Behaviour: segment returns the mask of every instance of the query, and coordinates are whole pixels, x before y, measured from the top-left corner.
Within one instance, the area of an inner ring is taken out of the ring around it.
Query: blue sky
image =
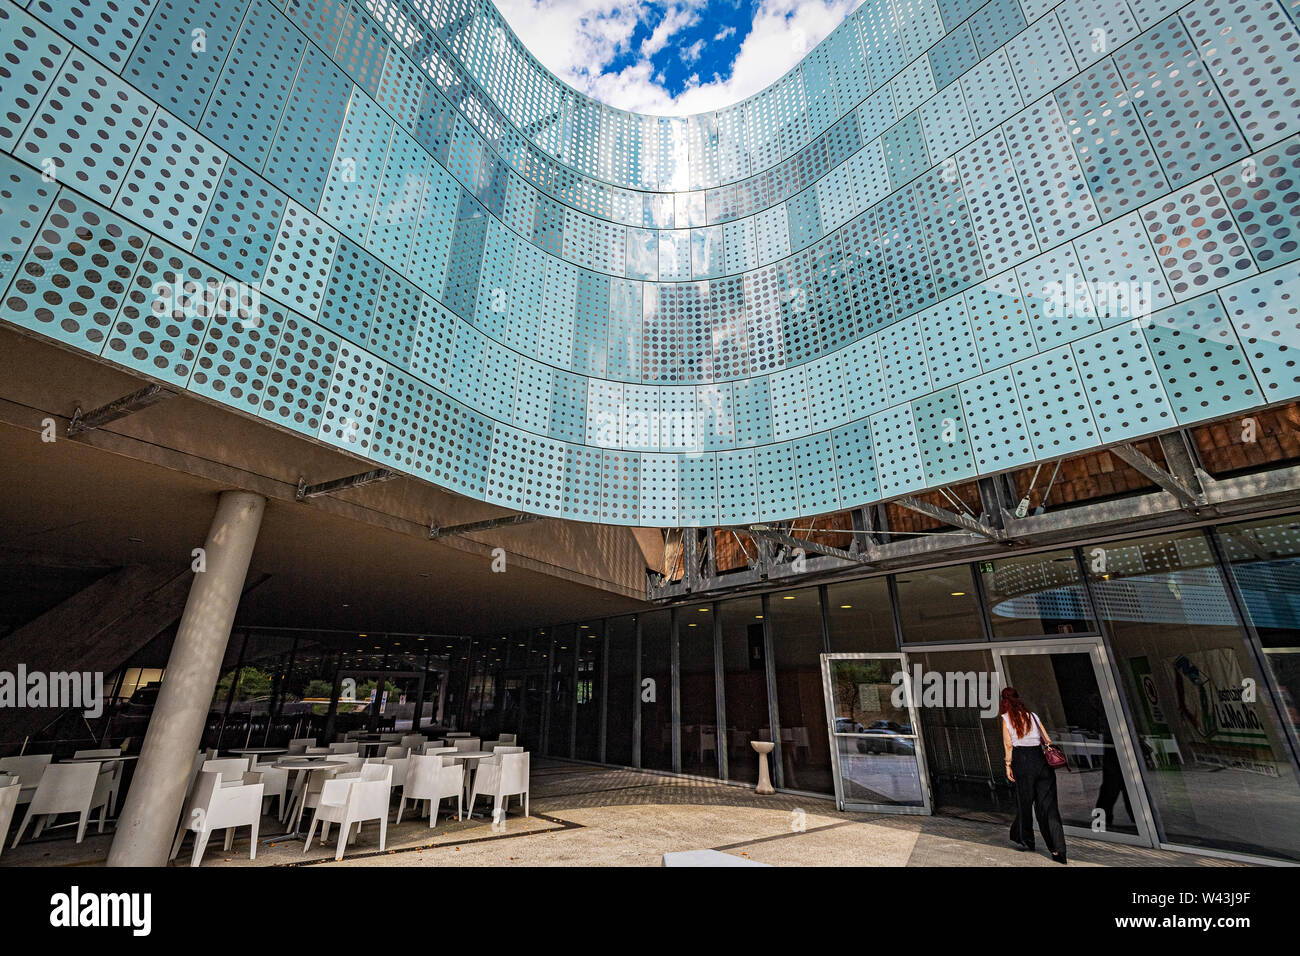
[[[792,66],[855,8],[859,0],[672,0],[668,2],[635,3],[628,0],[494,0],[523,42],[549,69],[580,90],[616,108],[667,115],[685,115],[726,106],[765,87]]]

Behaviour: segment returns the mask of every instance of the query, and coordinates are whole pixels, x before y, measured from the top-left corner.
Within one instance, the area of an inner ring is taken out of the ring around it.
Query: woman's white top
[[[1031,723],[1028,731],[1023,737],[1017,734],[1008,714],[1001,715],[1005,724],[1013,746],[1042,746],[1042,739],[1039,729],[1039,723],[1037,715],[1031,713]]]

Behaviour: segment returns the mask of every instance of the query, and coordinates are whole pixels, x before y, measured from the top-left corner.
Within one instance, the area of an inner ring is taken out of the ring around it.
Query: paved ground
[[[444,814],[434,829],[405,813],[400,827],[389,823],[387,850],[378,851],[378,825],[368,824],[341,864],[334,863],[334,839],[324,848],[318,842],[304,855],[302,841],[288,840],[260,846],[256,861],[249,862],[246,829],[228,853],[214,836],[205,856],[203,866],[305,865],[310,866],[658,866],[665,852],[709,848],[774,865],[931,866],[1053,866],[1044,849],[1035,854],[1017,852],[1007,843],[1005,825],[959,818],[838,813],[830,801],[780,794],[763,798],[749,789],[655,774],[538,760],[533,769],[529,818],[512,805],[503,832],[496,832],[483,814],[460,822]],[[1235,864],[1211,858],[1073,838],[1068,846],[1072,866],[1231,866]],[[53,838],[4,849],[0,865],[94,866],[106,859],[110,835],[90,836],[78,847],[65,828]],[[263,840],[281,829],[278,823],[268,816],[261,827]],[[190,845],[187,840],[176,863],[188,866]]]

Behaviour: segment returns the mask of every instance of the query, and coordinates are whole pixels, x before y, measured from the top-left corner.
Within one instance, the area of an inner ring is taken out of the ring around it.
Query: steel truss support
[[[173,397],[175,393],[157,384],[153,384],[84,414],[78,406],[68,424],[66,435],[74,436],[82,432],[93,430]]]
[[[309,486],[304,477],[300,477],[295,497],[299,501],[375,483],[386,482],[399,476],[390,470],[380,468],[361,474],[337,479]]]
[[[920,500],[912,496],[905,496],[893,500],[892,503],[997,542],[1006,542],[1007,534],[1002,528],[984,524],[967,515],[958,513]]]
[[[1194,511],[1206,504],[1206,498],[1191,463],[1190,454],[1180,433],[1162,437],[1161,442],[1162,447],[1170,457],[1171,465],[1176,468],[1186,468],[1187,479],[1164,469],[1131,444],[1118,445],[1107,449],[1111,454],[1128,464],[1163,489],[1176,497],[1184,509]],[[1187,477],[1196,484],[1189,484]],[[1165,438],[1171,439],[1166,446]]]
[[[504,517],[451,526],[444,528],[435,525],[430,528],[429,538],[434,539],[445,536],[471,533],[530,523],[543,520],[545,516],[522,513]]]
[[[808,552],[865,565],[871,564],[872,547],[869,545],[859,551],[845,550],[791,535],[764,525],[754,525],[743,529],[749,535],[791,548],[797,548]]]

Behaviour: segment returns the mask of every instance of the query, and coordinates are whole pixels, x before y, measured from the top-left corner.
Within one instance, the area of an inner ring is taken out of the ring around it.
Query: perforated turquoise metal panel
[[[917,315],[918,327],[926,330],[925,350],[932,386],[937,389],[968,377],[979,361],[964,302],[960,296],[954,296]]]
[[[1219,174],[1217,180],[1221,192],[1227,202],[1255,260],[1261,268],[1267,269],[1300,259],[1300,136],[1296,136],[1250,157],[1238,167],[1230,167]]]
[[[99,203],[112,204],[132,158],[146,130],[155,107],[144,95],[74,49],[67,57],[32,119],[14,154]]]
[[[1273,0],[942,0],[867,0],[792,72],[738,105],[693,117],[640,117],[605,108],[565,87],[532,60],[491,3],[381,6],[325,0],[156,0],[0,0],[0,153],[0,174],[2,321],[478,499],[558,517],[623,524],[745,524],[857,505],[1300,397],[1291,354],[1297,327],[1294,264],[1300,257],[1300,43],[1286,5]],[[195,306],[185,284],[236,306]]]
[[[146,246],[146,233],[90,202],[65,189],[58,196],[15,273],[4,298],[6,320],[94,354],[99,354]]]
[[[270,254],[265,274],[260,284],[262,290],[310,316],[318,315],[323,304],[326,285],[339,239],[338,234],[324,222],[291,200],[286,205],[279,232]]]
[[[36,19],[16,7],[7,4],[0,7],[0,49],[4,50],[0,63],[0,149],[11,150],[32,117],[69,51],[69,45]]]
[[[225,153],[159,108],[153,118],[113,205],[115,210],[144,224],[153,232],[188,250],[193,248],[219,183],[227,157]]]
[[[1180,424],[1189,424],[1260,404],[1261,392],[1219,297],[1211,293],[1178,305],[1155,312],[1143,326],[1146,341],[1157,367],[1174,414]]]
[[[1073,76],[1079,69],[1056,14],[1052,13],[1039,20],[1006,44],[1006,51],[1020,91],[1026,103],[1032,103]]]
[[[1034,452],[1011,370],[1001,369],[968,380],[958,388],[963,407],[968,410],[965,423],[976,470],[981,474],[990,474],[1011,467],[1034,461]]]
[[[970,478],[976,474],[976,468],[958,390],[955,386],[915,400],[910,405],[927,484],[945,484]]]
[[[1164,271],[1174,298],[1180,301],[1254,273],[1257,269],[1239,229],[1212,177],[1208,177],[1141,209],[1141,214],[1153,247]]]
[[[869,420],[880,490],[883,496],[890,497],[921,489],[925,486],[925,473],[917,442],[910,404],[903,404],[871,416]]]
[[[230,50],[199,127],[217,143],[254,168],[262,168],[295,77],[305,42],[302,36],[276,9],[271,0],[253,0]]]
[[[834,448],[830,433],[823,433],[793,441],[793,451],[801,509],[812,515],[834,510],[840,506],[837,481],[834,466]]]
[[[95,3],[90,0],[31,0],[28,5],[29,10],[63,35],[91,54],[115,74],[120,72],[150,14],[156,0],[146,0],[105,3]]]
[[[285,196],[233,158],[226,161],[223,174],[194,248],[195,252],[207,258],[227,273],[251,283],[258,283],[264,276],[286,204]]]
[[[835,453],[835,466],[842,500],[872,499],[879,494],[873,443],[869,424],[865,421],[859,421],[835,430],[832,434]]]
[[[1089,398],[1081,379],[1069,346],[1062,346],[1016,363],[1011,368],[1037,459],[1050,459],[1098,443],[1098,431],[1092,417]]]
[[[244,321],[253,321],[255,303],[251,290],[227,284],[226,279],[175,247],[156,239],[146,244],[122,306],[108,332],[101,355],[169,384],[184,386],[193,372],[195,359],[209,320],[217,311],[224,311]]]
[[[1002,367],[1018,358],[1037,351],[1033,328],[1041,319],[1041,298],[1026,298],[1022,291],[1015,271],[1008,271],[968,290],[964,297],[976,348],[983,368],[989,370]]]
[[[1275,401],[1294,394],[1300,377],[1296,370],[1300,353],[1300,277],[1290,270],[1280,270],[1228,286],[1219,293],[1246,353],[1249,363],[1268,401]]]
[[[32,170],[4,155],[0,155],[0,286],[7,287],[52,204],[58,190],[55,184],[47,182]]]
[[[1139,323],[1130,323],[1099,332],[1075,342],[1072,347],[1102,441],[1107,444],[1170,428],[1175,422],[1162,386],[1160,377]]]

